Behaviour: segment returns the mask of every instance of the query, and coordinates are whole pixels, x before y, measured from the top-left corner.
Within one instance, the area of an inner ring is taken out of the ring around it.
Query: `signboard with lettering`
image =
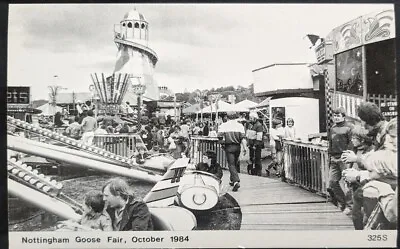
[[[7,104],[19,104],[28,105],[30,102],[30,87],[7,87]]]
[[[390,119],[396,117],[397,117],[397,101],[393,101],[391,102],[381,103],[380,107],[381,109],[382,114],[385,118]]]
[[[332,43],[330,42],[323,42],[315,48],[315,51],[317,59],[318,64],[320,64],[328,61],[333,59],[333,50]]]
[[[115,115],[119,113],[120,106],[115,104],[100,104],[99,107],[99,114]]]
[[[20,105],[7,105],[7,113],[23,113],[36,114],[40,114],[42,111],[38,109],[33,108]]]

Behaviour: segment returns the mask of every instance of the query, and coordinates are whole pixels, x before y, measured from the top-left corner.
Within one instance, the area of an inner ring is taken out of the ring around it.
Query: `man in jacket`
[[[139,231],[154,230],[150,212],[148,206],[143,201],[135,200],[135,198],[127,183],[123,180],[119,178],[115,178],[107,182],[103,189],[103,197],[106,203],[107,208],[106,210],[111,217],[113,229],[115,231]]]
[[[223,143],[225,150],[227,160],[230,173],[230,185],[233,186],[232,191],[236,192],[240,186],[240,181],[238,173],[240,171],[239,162],[239,158],[241,150],[241,144],[243,149],[243,155],[247,154],[246,153],[246,144],[245,133],[243,125],[237,122],[235,113],[228,113],[227,115],[229,120],[225,123],[221,124],[218,130],[218,136],[222,138]]]
[[[352,149],[351,142],[351,133],[353,126],[347,122],[345,118],[346,115],[344,107],[341,107],[333,110],[333,120],[334,124],[330,130],[329,135],[329,150],[330,154],[329,175],[329,186],[328,190],[332,198],[333,203],[338,204],[340,209],[346,214],[350,214],[350,209],[349,200],[346,200],[345,194],[342,188],[339,183],[342,177],[342,171],[346,169],[346,165],[344,163],[341,158],[342,152]]]
[[[250,123],[246,132],[246,136],[248,140],[249,152],[249,158],[251,163],[251,167],[248,168],[248,172],[249,174],[261,176],[261,152],[263,145],[263,132],[262,119],[258,118],[258,116],[253,116],[255,117],[251,117],[251,123]]]

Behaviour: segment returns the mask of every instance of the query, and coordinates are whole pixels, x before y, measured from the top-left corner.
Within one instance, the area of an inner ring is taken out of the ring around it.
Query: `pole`
[[[176,96],[174,93],[174,114],[175,122],[177,122],[177,118],[176,103]]]
[[[138,127],[142,126],[141,125],[141,95],[139,92],[137,100],[138,104]]]
[[[75,108],[76,110],[75,103],[75,94],[73,90],[72,94],[73,104],[73,113],[74,111],[73,115],[76,116],[76,112]]]
[[[201,122],[203,122],[203,109],[204,105],[203,104],[203,100],[200,100],[202,104],[201,104],[200,108],[201,106]]]

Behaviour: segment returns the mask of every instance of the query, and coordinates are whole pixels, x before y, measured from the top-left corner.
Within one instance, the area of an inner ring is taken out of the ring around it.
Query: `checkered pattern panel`
[[[330,89],[329,84],[329,74],[327,69],[324,70],[325,84],[325,92],[326,104],[325,102],[326,108],[326,125],[327,131],[329,131],[331,127],[332,123],[332,100],[332,90],[334,89]]]

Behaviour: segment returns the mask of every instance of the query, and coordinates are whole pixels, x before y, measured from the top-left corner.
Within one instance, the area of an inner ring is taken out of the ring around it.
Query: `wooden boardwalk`
[[[238,192],[232,192],[232,188],[229,185],[229,171],[225,171],[221,182],[224,186],[228,185],[228,193],[237,200],[240,206],[242,214],[241,230],[354,230],[351,218],[343,213],[325,198],[296,186],[283,182],[278,179],[274,179],[244,174],[240,174],[241,186]]]

